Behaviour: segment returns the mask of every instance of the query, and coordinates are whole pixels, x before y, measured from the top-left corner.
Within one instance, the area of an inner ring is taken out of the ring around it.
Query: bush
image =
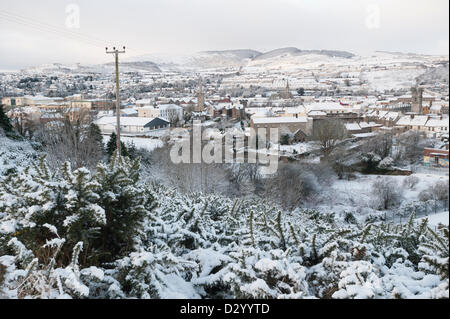
[[[99,164],[96,174],[91,174],[85,167],[73,171],[67,161],[59,172],[51,172],[42,157],[38,166],[34,164],[19,175],[12,174],[0,183],[0,210],[6,213],[2,221],[13,223],[6,236],[15,236],[35,253],[44,244],[52,232],[65,239],[58,262],[67,263],[72,247],[80,242],[85,246],[80,255],[80,264],[85,265],[98,265],[106,261],[111,261],[128,253],[133,248],[133,239],[138,233],[143,216],[153,210],[153,198],[141,187],[136,186],[139,179],[139,161],[131,161],[126,158],[114,156],[109,165]]]
[[[416,176],[413,175],[406,177],[403,182],[403,186],[409,189],[414,189],[414,188],[419,182],[419,178]]]
[[[449,197],[449,182],[439,181],[434,184],[428,189],[422,191],[419,195],[419,200],[423,202],[432,202],[434,207],[434,212],[437,212],[438,208],[443,207],[443,208],[448,207]]]
[[[280,140],[280,144],[282,145],[286,145],[290,144],[290,138],[289,134],[283,134],[282,136],[281,134]]]
[[[376,197],[375,204],[376,208],[386,210],[392,207],[394,207],[401,203],[402,195],[402,190],[394,180],[387,177],[379,177],[373,182],[372,186],[373,192]]]

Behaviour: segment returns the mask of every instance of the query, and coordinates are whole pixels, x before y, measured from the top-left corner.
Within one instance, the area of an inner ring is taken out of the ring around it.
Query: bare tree
[[[413,175],[406,177],[403,182],[403,186],[404,186],[410,189],[414,189],[414,187],[418,184],[419,180],[420,179],[416,176]]]
[[[151,153],[149,157],[150,164],[145,166],[143,170],[143,175],[152,180],[177,189],[182,192],[188,193],[191,192],[214,193],[219,193],[232,196],[238,195],[239,190],[236,189],[236,185],[231,179],[225,165],[213,163],[209,164],[203,162],[199,163],[184,163],[176,164],[171,161],[170,152],[171,145],[166,144],[165,146]]]
[[[325,120],[321,120],[314,124],[314,138],[320,142],[322,151],[325,157],[327,159],[339,142],[346,138],[347,134],[346,130],[343,124],[340,120],[333,120],[327,119]]]
[[[375,202],[377,208],[386,210],[399,204],[402,198],[402,190],[394,180],[386,177],[379,177],[372,183],[372,188],[373,192],[376,197],[376,204]]]
[[[433,147],[433,142],[427,139],[424,132],[419,132],[411,130],[400,135],[396,139],[396,153],[394,157],[396,161],[402,161],[412,163],[424,160],[423,159],[423,151],[424,147]]]
[[[379,155],[382,159],[391,155],[392,148],[393,144],[393,137],[391,133],[380,133],[375,136],[369,139],[364,143],[362,147],[362,151],[366,153],[373,153]]]
[[[25,137],[32,138],[35,131],[38,125],[30,116],[30,115],[24,112],[18,111],[18,112],[12,121],[11,121],[13,126],[18,133],[22,136]]]
[[[443,207],[448,207],[449,197],[449,182],[438,181],[428,189],[422,191],[419,195],[419,199],[425,202],[430,200],[433,204],[435,214],[438,208],[441,203]]]
[[[295,164],[283,164],[279,166],[276,174],[270,178],[266,178],[264,197],[270,199],[273,201],[288,209],[292,209],[302,205],[302,201],[306,201],[310,196],[317,192],[320,188],[317,178],[314,174],[304,168],[303,166]]]
[[[102,138],[98,129],[93,123],[89,124],[84,121],[84,117],[80,115],[75,118],[74,122],[70,121],[69,117],[66,117],[63,122],[57,121],[42,124],[36,134],[36,139],[41,142],[48,154],[48,160],[51,165],[58,167],[63,161],[69,161],[74,168],[85,166],[92,168],[102,159],[103,153],[103,149]]]

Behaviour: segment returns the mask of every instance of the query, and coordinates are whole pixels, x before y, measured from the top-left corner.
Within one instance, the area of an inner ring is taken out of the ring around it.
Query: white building
[[[120,117],[120,127],[121,133],[132,135],[142,134],[143,135],[150,132],[157,130],[166,130],[169,126],[169,122],[163,119],[156,117],[157,118],[139,117]],[[93,122],[98,125],[102,133],[108,134],[116,131],[116,124],[117,118],[114,116],[105,116]]]
[[[429,136],[438,136],[442,134],[448,134],[449,132],[449,118],[439,117],[435,118],[430,118],[425,125],[426,133]]]
[[[158,107],[160,114],[159,116],[164,119],[170,122],[183,120],[183,108],[175,104],[162,104],[158,106]]]
[[[138,113],[139,117],[159,117],[171,122],[179,121],[183,120],[183,108],[175,104],[162,104],[155,107],[151,106],[147,106],[138,108]]]

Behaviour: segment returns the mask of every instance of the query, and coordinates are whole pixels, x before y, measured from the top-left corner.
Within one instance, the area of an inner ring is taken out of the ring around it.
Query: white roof
[[[306,111],[304,107],[302,106],[297,106],[295,107],[288,107],[285,109],[285,113],[290,114],[302,113]]]
[[[151,104],[151,99],[141,99],[139,100],[138,100],[134,103],[139,104]]]
[[[307,112],[312,111],[314,110],[317,111],[329,111],[338,110],[351,112],[355,110],[353,108],[348,106],[344,106],[337,102],[315,102],[317,103],[312,103],[304,106]]]
[[[425,126],[428,127],[449,127],[449,119],[447,118],[439,119],[441,118],[433,118],[429,120],[428,120]]]
[[[359,125],[361,128],[365,128],[374,127],[383,126],[380,124],[378,124],[374,122],[370,122],[368,123],[363,121],[359,123]]]
[[[312,111],[308,112],[308,115],[311,116],[322,116],[327,115],[327,113],[322,111]]]
[[[127,108],[125,109],[121,109],[121,113],[128,114],[135,114],[138,112],[135,109],[131,108]]]
[[[308,117],[297,117],[299,118],[293,117],[267,117],[263,118],[254,118],[253,121],[254,124],[275,124],[294,123],[304,123],[308,121]]]
[[[389,120],[393,120],[397,119],[399,115],[398,112],[388,112],[384,117],[384,118]]]
[[[404,115],[406,116],[402,116],[397,122],[396,125],[409,126],[424,126],[426,123],[428,119],[428,116],[421,116],[417,115],[413,117],[412,119],[410,115]]]
[[[346,123],[345,126],[347,130],[352,131],[356,131],[361,129],[361,127],[357,124],[359,123]]]
[[[178,110],[183,108],[175,104],[161,104],[156,107],[160,109],[161,110],[176,109]]]
[[[120,125],[123,126],[144,126],[155,119],[156,118],[142,117],[120,117]],[[114,126],[116,123],[116,117],[114,116],[105,116],[95,121],[96,124],[101,125],[113,124]]]
[[[378,115],[375,113],[374,115],[381,119],[382,118],[389,112],[387,111],[379,111]]]

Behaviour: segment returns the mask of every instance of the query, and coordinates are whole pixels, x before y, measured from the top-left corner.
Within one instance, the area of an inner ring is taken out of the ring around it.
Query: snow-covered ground
[[[310,143],[298,143],[291,145],[280,145],[279,148],[281,154],[285,153],[284,152],[293,154],[295,150],[296,155],[297,154],[301,154],[312,151],[313,150],[318,149],[317,143],[313,143],[309,142]]]
[[[150,152],[158,148],[163,146],[163,142],[161,140],[157,139],[148,138],[132,137],[121,136],[121,142],[122,140],[125,144],[129,143],[133,143],[137,149],[144,149]],[[109,135],[103,135],[103,140],[105,144],[107,143],[109,139]]]
[[[395,89],[407,88],[415,85],[415,78],[425,73],[427,71],[424,69],[399,69],[397,70],[383,70],[368,72],[364,72],[361,74],[361,78],[368,81],[371,88],[372,89],[380,91]]]
[[[433,227],[437,227],[440,224],[447,225],[448,227],[449,223],[449,211],[444,212],[440,213],[421,218],[418,218],[418,220],[423,220],[421,219],[427,218],[428,220],[428,224]]]
[[[438,181],[448,182],[449,177],[436,174],[428,174],[421,173],[410,175],[418,177],[419,181],[411,190],[402,184],[408,176],[390,176],[368,175],[357,174],[355,180],[337,180],[331,185],[329,189],[325,189],[320,196],[321,199],[318,205],[322,211],[332,211],[337,213],[348,212],[356,213],[355,215],[362,218],[370,214],[385,213],[375,210],[374,205],[375,196],[372,187],[373,182],[378,178],[386,178],[394,180],[402,191],[402,205],[419,201],[419,194],[423,191],[428,189]],[[392,211],[387,213],[391,215]]]
[[[0,135],[0,177],[8,171],[11,170],[15,170],[19,171],[23,169],[27,165],[33,162],[38,156],[37,152],[33,150],[33,149],[29,142],[13,140]]]

